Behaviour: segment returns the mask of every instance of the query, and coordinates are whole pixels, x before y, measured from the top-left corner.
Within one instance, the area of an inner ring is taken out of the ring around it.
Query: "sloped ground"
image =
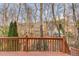
[[[62,52],[42,52],[36,51],[38,52],[0,52],[0,56],[69,56],[69,55]]]

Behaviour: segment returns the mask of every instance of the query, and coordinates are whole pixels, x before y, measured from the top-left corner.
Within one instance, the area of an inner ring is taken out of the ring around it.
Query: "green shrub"
[[[13,22],[10,23],[8,34],[8,37],[18,37],[17,26],[16,20],[13,24]],[[18,39],[16,40],[8,39],[8,50],[12,50],[13,51],[18,50],[18,41],[19,43]]]

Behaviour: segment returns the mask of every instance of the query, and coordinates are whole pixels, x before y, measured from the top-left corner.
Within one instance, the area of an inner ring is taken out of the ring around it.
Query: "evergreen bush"
[[[8,34],[8,37],[18,37],[17,26],[16,20],[13,24],[13,22],[10,23]],[[18,50],[19,46],[18,45],[18,41],[19,43],[18,39],[16,40],[8,39],[8,50],[9,50],[13,51]]]

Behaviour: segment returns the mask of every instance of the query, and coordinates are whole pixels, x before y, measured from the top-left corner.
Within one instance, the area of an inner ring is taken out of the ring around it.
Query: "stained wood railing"
[[[79,49],[77,48],[71,47],[71,48],[70,52],[71,50],[71,55],[74,56],[79,56]]]
[[[0,51],[46,51],[57,52],[61,52],[68,53],[69,55],[70,51],[66,41],[64,37],[52,37],[54,38],[47,37],[23,37],[25,38],[21,37],[0,37]]]

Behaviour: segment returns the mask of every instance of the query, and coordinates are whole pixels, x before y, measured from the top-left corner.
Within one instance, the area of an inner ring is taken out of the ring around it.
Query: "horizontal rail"
[[[71,48],[71,55],[75,56],[79,56],[79,49],[72,47]]]
[[[79,51],[79,49],[77,48],[71,47],[72,50]]]
[[[31,39],[35,40],[39,39],[42,40],[40,39],[50,40],[48,39],[52,40],[50,39],[55,40],[60,40],[58,39],[62,40],[64,38],[56,37],[0,37],[0,39],[29,39],[33,40]]]

